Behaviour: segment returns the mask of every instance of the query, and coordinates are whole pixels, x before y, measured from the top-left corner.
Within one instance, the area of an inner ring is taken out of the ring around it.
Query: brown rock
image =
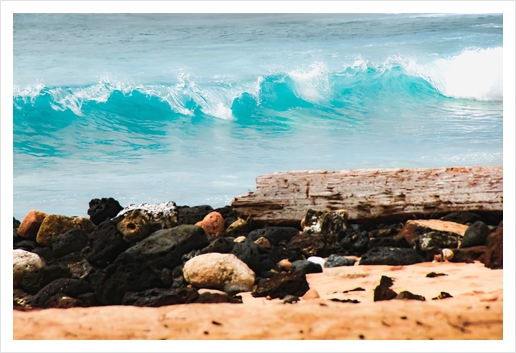
[[[39,229],[41,225],[47,214],[43,212],[35,210],[31,210],[25,217],[20,225],[17,230],[17,234],[22,237],[26,238],[35,239]]]
[[[95,227],[93,223],[86,217],[70,217],[52,214],[45,217],[40,227],[36,236],[36,242],[41,245],[46,246],[51,246],[53,237],[59,235],[63,234],[72,229],[77,228],[81,229],[88,233],[93,231]]]
[[[290,271],[291,267],[292,267],[292,263],[287,259],[282,259],[278,264],[279,268],[282,270],[286,271]]]
[[[139,209],[129,211],[125,216],[124,219],[117,224],[117,228],[123,236],[123,240],[130,243],[138,241],[146,237],[151,234],[152,228],[148,214],[144,211]]]
[[[213,211],[206,215],[202,221],[196,223],[195,225],[200,226],[204,229],[205,233],[210,236],[217,237],[224,232],[225,228],[224,219],[219,212]]]
[[[503,227],[499,226],[496,230],[489,235],[486,241],[487,246],[487,250],[482,260],[486,267],[493,269],[503,269]]]
[[[268,239],[264,237],[261,237],[254,241],[254,242],[259,248],[264,249],[271,249],[272,247]]]

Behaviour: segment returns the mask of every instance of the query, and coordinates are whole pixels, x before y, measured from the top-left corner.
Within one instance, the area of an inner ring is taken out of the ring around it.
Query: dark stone
[[[267,254],[263,254],[261,255],[260,256],[260,272],[264,271],[268,271],[272,269],[277,270],[278,268],[276,262],[274,262]]]
[[[287,295],[294,295],[300,297],[304,295],[309,290],[309,286],[304,273],[300,272],[295,272],[293,273],[281,273],[277,274],[268,280],[258,284],[257,288],[252,293],[252,297],[265,297],[270,296],[272,299],[277,298],[283,298]]]
[[[212,207],[208,205],[203,205],[197,206],[192,207],[186,206],[177,206],[178,216],[178,225],[184,225],[182,224],[190,225],[194,225],[198,222],[203,220],[206,215],[213,211],[214,211]]]
[[[457,249],[453,249],[454,257],[449,261],[457,263],[472,263],[476,260],[480,260],[484,258],[487,251],[487,247],[485,246],[477,246],[465,248]]]
[[[89,239],[87,233],[83,230],[76,228],[72,229],[65,233],[54,237],[52,237],[52,254],[54,258],[58,258],[73,252],[77,251],[81,251],[87,244]]]
[[[412,248],[400,248],[380,247],[370,249],[366,254],[364,254],[360,260],[359,265],[387,265],[394,266],[409,265],[424,262],[424,258],[420,255]]]
[[[400,239],[395,239],[392,237],[382,237],[380,238],[373,238],[369,239],[368,248],[369,249],[376,247],[385,247],[385,246],[389,247],[406,248],[410,248],[411,246],[406,240],[404,237]]]
[[[218,237],[207,246],[201,250],[201,254],[212,253],[212,252],[221,253],[231,253],[235,244],[234,239],[229,237]]]
[[[441,291],[439,295],[431,299],[433,300],[437,300],[449,298],[453,298],[454,297],[450,294],[446,292]]]
[[[355,264],[356,260],[333,254],[328,257],[328,259],[324,265],[325,268],[329,268],[345,266],[352,266]]]
[[[397,294],[396,299],[401,300],[413,300],[426,301],[426,299],[425,297],[420,295],[414,294],[408,291],[403,291]]]
[[[246,292],[251,292],[253,287],[242,284],[234,283],[228,283],[224,285],[223,291],[228,294],[228,295],[233,296],[239,293]]]
[[[369,244],[369,240],[368,233],[365,231],[357,230],[353,228],[349,228],[341,231],[337,236],[337,242],[336,244],[346,250],[347,254],[352,255],[360,256],[364,254],[368,249]]]
[[[14,217],[13,218],[13,230],[17,230],[21,224],[21,222]]]
[[[131,305],[141,307],[157,307],[171,305],[193,303],[198,297],[198,291],[194,288],[175,288],[171,289],[153,288],[140,292],[127,292],[123,297],[121,303],[123,305]]]
[[[59,308],[63,309],[77,307],[84,307],[85,305],[82,300],[75,298],[69,296],[64,293],[56,293],[47,300],[43,305],[44,308]]]
[[[298,251],[304,255],[307,258],[311,256],[317,256],[326,257],[320,254],[325,251],[325,244],[321,236],[317,234],[302,233],[292,237],[286,246],[287,249],[292,250]]]
[[[38,255],[43,262],[44,263],[46,263],[51,262],[52,258],[52,249],[49,247],[35,247],[30,251]]]
[[[300,299],[299,297],[292,295],[288,295],[283,298],[283,303],[285,304],[287,303],[292,304],[297,303]]]
[[[371,238],[378,238],[391,237],[391,238],[399,233],[403,227],[403,225],[399,223],[395,223],[397,224],[390,224],[386,225],[382,224],[377,225],[377,229],[372,230],[368,232],[368,236]]]
[[[56,266],[60,267],[69,271],[72,278],[84,278],[93,270],[93,266],[89,263],[81,252],[74,252],[54,260],[48,265]]]
[[[95,266],[103,268],[114,261],[122,253],[131,246],[122,239],[122,234],[117,229],[115,221],[106,220],[100,224],[96,230],[91,234],[89,244],[83,250],[84,253],[88,261]]]
[[[30,302],[32,301],[33,296],[29,294],[18,288],[14,288],[16,289],[13,289],[13,307],[16,308],[31,308]]]
[[[471,224],[477,221],[482,221],[482,219],[478,214],[470,212],[455,212],[447,215],[441,218],[442,219],[440,220],[453,222],[466,225],[467,224]]]
[[[20,288],[26,292],[32,294],[38,293],[41,289],[57,279],[66,278],[71,278],[71,273],[69,269],[61,267],[57,265],[52,265],[48,266],[44,266],[30,273],[27,273],[22,279],[20,283]]]
[[[391,289],[390,288],[393,284],[393,279],[389,277],[385,276],[382,275],[381,280],[380,278],[380,283],[374,290],[374,299],[373,297],[374,302],[379,301],[383,301],[395,299],[397,297],[397,293],[395,292]]]
[[[226,229],[234,222],[238,219],[236,212],[233,210],[231,206],[228,205],[223,207],[214,209],[216,212],[220,213],[224,220],[225,227],[224,228]]]
[[[200,254],[200,250],[191,250],[191,251],[183,255],[182,254],[181,261],[184,264],[191,259]]]
[[[447,274],[441,273],[431,272],[427,274],[426,277],[431,278],[433,278],[441,276],[447,276]]]
[[[31,305],[35,307],[45,308],[49,299],[56,294],[61,293],[74,298],[81,294],[91,291],[90,284],[86,281],[82,279],[66,278],[60,278],[55,280],[48,284],[39,291],[33,298]]]
[[[273,260],[276,263],[284,259],[288,259],[291,262],[298,260],[304,259],[303,254],[298,250],[292,249],[288,249],[282,246],[276,246],[271,249],[262,251],[267,254],[269,258]]]
[[[463,236],[460,246],[460,248],[466,248],[475,246],[479,246],[486,245],[486,240],[490,232],[488,226],[484,222],[480,221],[476,221],[476,222],[469,226]]]
[[[38,245],[35,241],[22,238],[20,240],[13,242],[13,249],[20,249],[28,251],[31,251],[37,247]]]
[[[247,264],[248,267],[256,273],[254,274],[260,273],[260,257],[259,248],[254,242],[247,238],[244,242],[236,243],[235,244],[231,253],[237,257],[242,261]]]
[[[119,203],[119,202],[110,197],[111,198],[93,199],[89,202],[89,208],[87,212],[93,224],[97,226],[103,222],[108,219],[114,218],[123,208]]]
[[[199,295],[198,297],[195,301],[195,303],[209,304],[214,303],[243,303],[241,297],[239,296],[236,297],[230,296],[226,293],[205,292],[200,294]]]
[[[86,307],[99,306],[100,304],[98,301],[94,292],[86,292],[88,293],[84,293],[77,296],[77,299],[81,300],[83,303],[85,308]]]
[[[304,274],[313,273],[320,273],[324,272],[320,264],[317,264],[310,261],[304,260],[298,260],[293,262],[291,268],[290,272],[292,273],[296,272],[300,272]]]
[[[156,287],[161,288],[166,287],[161,278],[161,270],[152,267],[145,263],[128,263],[126,264],[113,264],[108,266],[105,270],[93,273],[88,277],[92,287],[95,292],[100,303],[107,305],[121,305],[122,299],[127,292],[139,292]]]
[[[493,232],[487,237],[486,244],[487,249],[485,254],[482,260],[486,267],[493,269],[503,269],[503,224]]]
[[[357,304],[355,303],[359,303],[361,302],[355,299],[345,299],[331,298],[330,300],[335,302],[348,303],[352,303]]]
[[[252,231],[248,234],[247,238],[252,240],[254,243],[259,237],[264,237],[268,239],[272,246],[275,246],[282,242],[287,242],[291,240],[295,236],[299,234],[299,230],[295,228],[291,227],[272,226],[261,229],[257,229]]]
[[[208,245],[209,241],[202,227],[193,225],[181,225],[173,228],[158,230],[124,252],[117,258],[116,263],[147,263],[159,269],[166,268],[173,268],[182,262],[182,256],[194,250],[200,250]]]
[[[434,230],[429,231],[428,229],[424,228],[418,228],[415,233],[417,240],[415,244],[418,252],[423,254],[428,253],[436,253],[445,248],[454,249],[458,247],[460,235],[454,233]]]

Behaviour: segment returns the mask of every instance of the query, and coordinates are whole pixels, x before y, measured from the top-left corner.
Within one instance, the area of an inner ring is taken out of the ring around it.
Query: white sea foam
[[[478,49],[470,49],[464,50],[461,54],[445,59],[438,59],[427,65],[419,64],[412,60],[406,61],[404,67],[408,74],[422,77],[430,83],[442,94],[449,97],[482,100],[503,100],[503,48],[497,47],[498,48]]]
[[[320,62],[316,62],[311,65],[309,71],[298,69],[288,72],[288,74],[294,82],[295,86],[295,92],[297,96],[309,102],[317,103],[323,100],[323,94],[330,92],[329,75],[328,69],[324,63]]]

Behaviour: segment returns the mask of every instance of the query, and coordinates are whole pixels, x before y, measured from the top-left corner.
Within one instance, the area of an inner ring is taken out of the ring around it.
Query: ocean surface
[[[14,166],[13,177],[14,217],[20,220],[32,209],[71,216],[87,216],[88,203],[92,198],[113,197],[124,207],[134,203],[175,201],[179,205],[210,205],[215,208],[229,204],[234,197],[254,190],[256,176],[272,172],[299,170],[342,170],[364,168],[411,168],[503,165],[503,94],[502,83],[503,27],[502,14],[167,14],[14,14],[13,150]]]

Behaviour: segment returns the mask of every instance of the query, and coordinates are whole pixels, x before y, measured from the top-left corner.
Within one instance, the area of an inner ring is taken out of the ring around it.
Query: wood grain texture
[[[231,204],[233,208],[241,218],[272,224],[288,224],[299,223],[308,209],[325,211],[343,209],[348,211],[350,221],[363,221],[386,218],[393,219],[411,216],[418,217],[460,211],[503,212],[503,166],[487,167],[434,168],[416,169],[368,169],[337,171],[304,171],[280,172],[259,176],[256,180],[256,191],[236,197]]]

